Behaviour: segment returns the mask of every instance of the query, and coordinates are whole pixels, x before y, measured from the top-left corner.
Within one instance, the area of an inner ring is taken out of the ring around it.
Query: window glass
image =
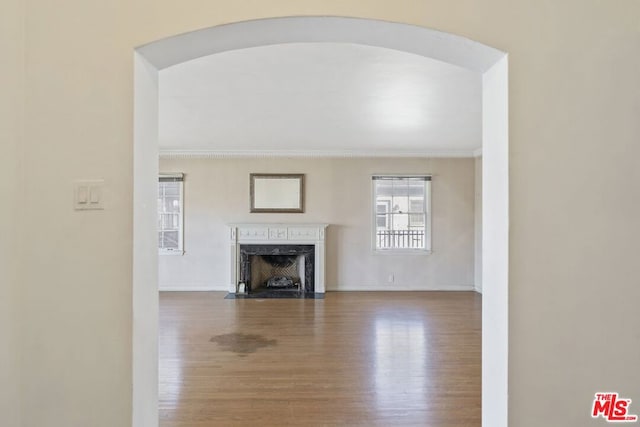
[[[172,175],[170,176],[160,176],[158,191],[158,243],[160,252],[182,252],[183,246],[183,199],[182,195],[183,187],[183,181],[181,175],[176,176]]]
[[[428,205],[431,176],[373,176],[374,188],[375,224],[374,237],[376,250],[406,249],[411,250],[430,250],[430,236],[428,236]]]

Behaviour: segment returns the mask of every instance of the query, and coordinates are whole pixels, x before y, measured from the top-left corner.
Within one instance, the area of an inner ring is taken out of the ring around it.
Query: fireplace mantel
[[[267,245],[271,244],[284,245],[315,245],[314,273],[315,293],[325,293],[325,239],[327,224],[263,223],[247,223],[245,224],[230,224],[230,244],[231,262],[229,292],[235,294],[240,274],[240,245],[255,244]]]

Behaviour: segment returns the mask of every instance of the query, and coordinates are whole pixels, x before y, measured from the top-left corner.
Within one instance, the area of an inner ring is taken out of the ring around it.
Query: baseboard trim
[[[355,292],[359,291],[366,292],[382,292],[386,291],[393,292],[443,291],[464,292],[473,291],[482,294],[482,290],[478,289],[473,286],[466,286],[461,286],[439,287],[421,288],[399,287],[369,286],[363,287],[344,286],[329,287],[325,290],[328,292],[338,292],[342,291],[349,292]],[[159,292],[229,292],[228,288],[200,287],[165,287],[159,288]]]
[[[350,292],[361,291],[365,292],[370,291],[408,292],[415,291],[452,291],[456,292],[465,291],[477,291],[473,285],[465,285],[442,287],[426,287],[422,288],[394,286],[367,285],[362,287],[344,286],[328,287],[325,289],[329,292],[334,291],[348,291]]]

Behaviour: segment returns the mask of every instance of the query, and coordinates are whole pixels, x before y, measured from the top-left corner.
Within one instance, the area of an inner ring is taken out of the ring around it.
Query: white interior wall
[[[20,148],[23,141],[24,68],[24,4],[18,0],[11,0],[3,3],[3,12],[0,16],[0,55],[3,59],[2,73],[3,77],[0,81],[0,157],[0,170],[2,174],[0,182],[0,425],[14,427],[21,425],[20,414],[21,410],[20,341],[20,309],[21,305],[19,273],[20,254],[19,225],[21,198],[21,189]]]
[[[509,223],[509,123],[508,58],[504,57],[483,75],[483,147],[482,192],[484,196],[482,203],[482,253],[483,261],[482,276],[483,290],[482,319],[483,329],[482,358],[483,362],[482,377],[482,418],[484,426],[507,427],[509,410],[508,403],[508,376],[509,348],[504,345],[508,342],[509,320]]]
[[[474,287],[477,292],[482,292],[482,157],[475,157],[474,168],[475,173],[474,184],[475,186],[474,211]]]
[[[225,159],[160,159],[160,172],[185,172],[185,252],[183,256],[161,255],[159,259],[160,290],[227,290],[229,281],[228,224],[247,222],[291,222],[328,223],[326,269],[327,290],[473,290],[474,275],[474,159],[342,158],[260,158],[256,159],[229,158]],[[372,252],[372,212],[371,175],[377,173],[432,173],[432,204],[433,252],[429,255],[383,255]],[[305,173],[305,197],[306,209],[304,214],[263,214],[249,213],[249,173]]]
[[[157,222],[157,204],[152,202],[157,198],[158,190],[157,180],[158,172],[158,163],[150,160],[158,157],[158,74],[156,69],[137,53],[134,54],[135,92],[134,114],[135,118],[134,133],[134,166],[136,173],[149,179],[136,179],[134,183],[133,201],[134,205],[133,230],[133,279],[132,302],[133,328],[132,351],[133,387],[132,391],[133,409],[133,426],[157,426],[158,390],[158,282],[157,232],[147,225]]]

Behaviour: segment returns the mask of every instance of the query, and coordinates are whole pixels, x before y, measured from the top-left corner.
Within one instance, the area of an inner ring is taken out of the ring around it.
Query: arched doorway
[[[284,17],[243,22],[213,27],[163,39],[138,48],[135,53],[134,217],[133,344],[133,424],[137,426],[157,426],[157,252],[155,244],[155,232],[157,165],[158,92],[157,73],[164,68],[200,57],[230,50],[277,44],[309,42],[333,42],[361,44],[404,51],[444,61],[483,74],[483,213],[483,336],[483,425],[507,426],[508,328],[508,137],[507,57],[505,53],[462,37],[410,25],[363,19],[334,17]]]

